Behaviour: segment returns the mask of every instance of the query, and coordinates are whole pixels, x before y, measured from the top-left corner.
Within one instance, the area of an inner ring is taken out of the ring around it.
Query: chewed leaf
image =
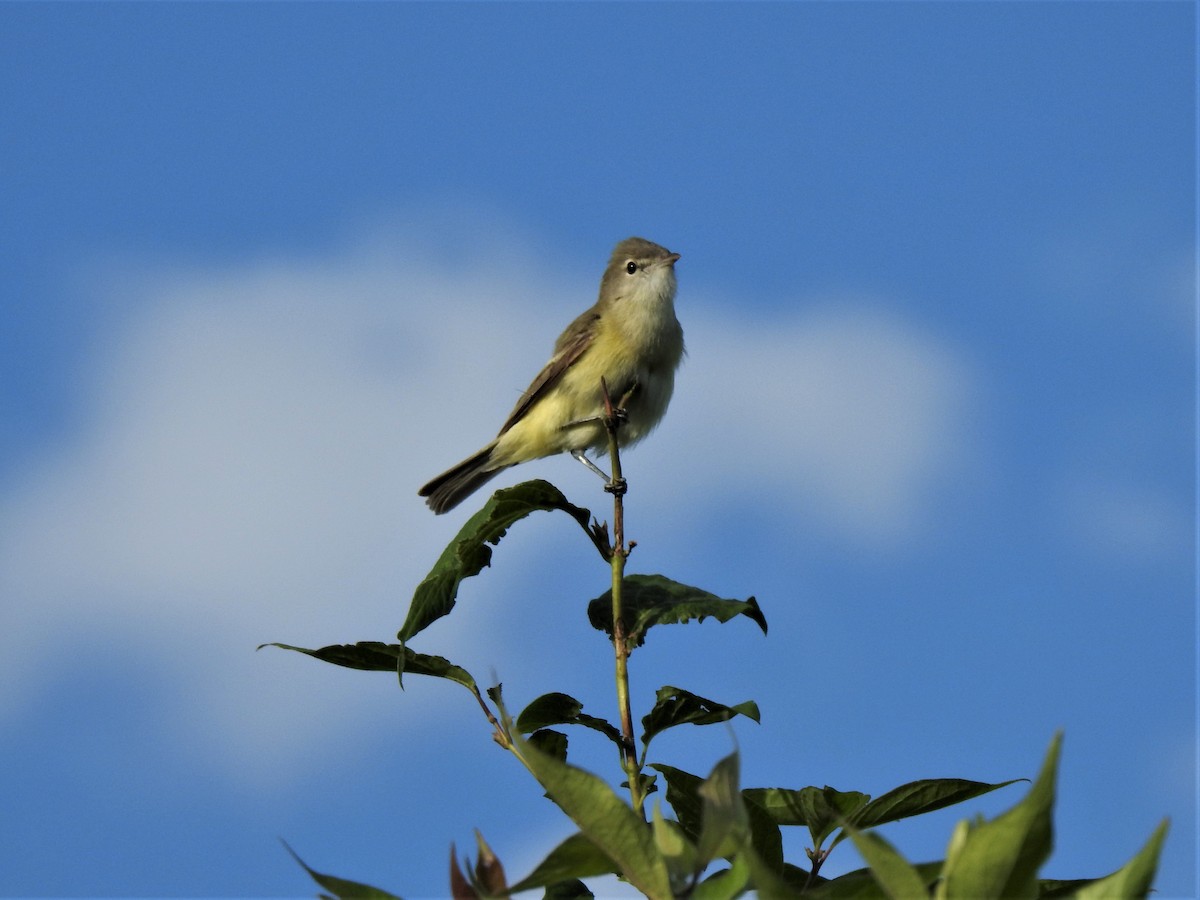
[[[711,617],[723,623],[741,615],[751,618],[766,634],[767,623],[754,597],[744,601],[721,598],[701,589],[682,584],[660,575],[629,575],[622,583],[622,605],[631,647],[642,645],[647,630],[656,625],[685,623],[694,619],[700,621]],[[591,624],[611,637],[613,633],[611,590],[590,602],[588,612]]]
[[[643,729],[642,742],[647,745],[653,737],[671,727],[684,724],[703,725],[725,722],[737,715],[743,715],[758,722],[760,714],[757,705],[751,700],[732,706],[727,706],[672,686],[665,686],[657,692],[655,707],[642,719]]]
[[[591,538],[588,526],[591,515],[589,511],[569,503],[559,490],[545,480],[533,480],[496,491],[482,508],[466,522],[441,555],[427,576],[416,588],[407,617],[398,634],[399,640],[405,643],[440,617],[447,615],[455,605],[458,587],[464,579],[476,575],[491,562],[492,546],[497,545],[511,525],[533,512],[541,510],[562,510],[574,518]]]

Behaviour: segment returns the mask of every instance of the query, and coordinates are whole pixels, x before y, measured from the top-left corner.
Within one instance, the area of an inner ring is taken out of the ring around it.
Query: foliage
[[[470,691],[492,727],[494,739],[523,765],[578,830],[552,850],[526,877],[510,883],[500,861],[479,834],[474,865],[450,847],[449,886],[454,898],[488,898],[539,890],[548,898],[591,897],[585,879],[614,874],[651,898],[691,897],[700,900],[726,900],[752,891],[765,898],[806,896],[815,900],[932,897],[942,900],[960,898],[1145,897],[1150,889],[1167,826],[1165,821],[1126,865],[1104,878],[1069,881],[1039,880],[1038,873],[1052,848],[1052,814],[1061,737],[1054,737],[1040,772],[1023,798],[996,819],[962,820],[949,839],[944,860],[912,864],[872,828],[983,796],[1015,782],[986,783],[952,778],[914,780],[878,796],[828,787],[742,787],[738,754],[723,758],[703,777],[648,758],[654,737],[684,724],[703,726],[744,718],[759,722],[759,707],[751,700],[728,704],[670,685],[660,688],[636,735],[629,709],[626,660],[655,627],[712,619],[724,623],[747,619],[767,633],[767,621],[755,598],[725,599],[659,575],[625,577],[622,566],[632,547],[623,543],[622,479],[614,493],[614,535],[585,509],[573,505],[551,484],[535,480],[496,492],[456,535],[416,590],[396,643],[367,642],[310,649],[274,644],[343,667],[446,679]],[[482,571],[509,527],[536,511],[560,511],[577,523],[613,572],[613,588],[587,605],[589,622],[610,639],[615,657],[622,721],[616,724],[584,712],[581,701],[552,690],[533,699],[513,718],[497,685],[482,692],[474,676],[445,658],[414,651],[409,644],[433,622],[453,611],[461,581]],[[607,780],[570,763],[565,727],[593,730],[613,743],[630,799],[623,799]],[[315,871],[295,857],[328,896],[391,898],[385,891]],[[830,853],[846,839],[851,841],[868,866],[830,880],[819,873]],[[810,844],[804,864],[783,859],[783,828],[806,828]],[[653,790],[661,792],[648,815],[644,803]]]

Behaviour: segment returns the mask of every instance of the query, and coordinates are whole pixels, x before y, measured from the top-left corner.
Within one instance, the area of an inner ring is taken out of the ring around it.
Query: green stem
[[[622,475],[617,434],[620,422],[613,413],[611,402],[604,385],[606,412],[605,422],[608,434],[608,447],[612,470],[610,489],[614,496],[613,539],[611,559],[612,585],[613,645],[614,649],[616,690],[621,722],[622,738],[621,764],[626,775],[633,807],[645,819],[644,796],[640,776],[640,766],[636,750],[629,691],[628,668],[629,647],[622,603],[624,566],[630,550],[625,546],[623,514],[623,496],[625,485]]]

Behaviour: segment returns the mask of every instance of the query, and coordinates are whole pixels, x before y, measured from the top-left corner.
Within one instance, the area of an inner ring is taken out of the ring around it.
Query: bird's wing
[[[503,434],[523,418],[533,405],[545,395],[560,379],[566,370],[578,360],[592,343],[594,332],[593,326],[600,314],[591,308],[574,320],[556,342],[554,355],[525,391],[498,433]]]

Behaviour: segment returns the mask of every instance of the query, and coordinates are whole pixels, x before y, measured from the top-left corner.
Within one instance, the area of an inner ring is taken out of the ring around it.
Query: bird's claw
[[[627,480],[623,477],[615,479],[610,479],[608,483],[604,485],[604,490],[617,496],[623,496],[627,491]]]

